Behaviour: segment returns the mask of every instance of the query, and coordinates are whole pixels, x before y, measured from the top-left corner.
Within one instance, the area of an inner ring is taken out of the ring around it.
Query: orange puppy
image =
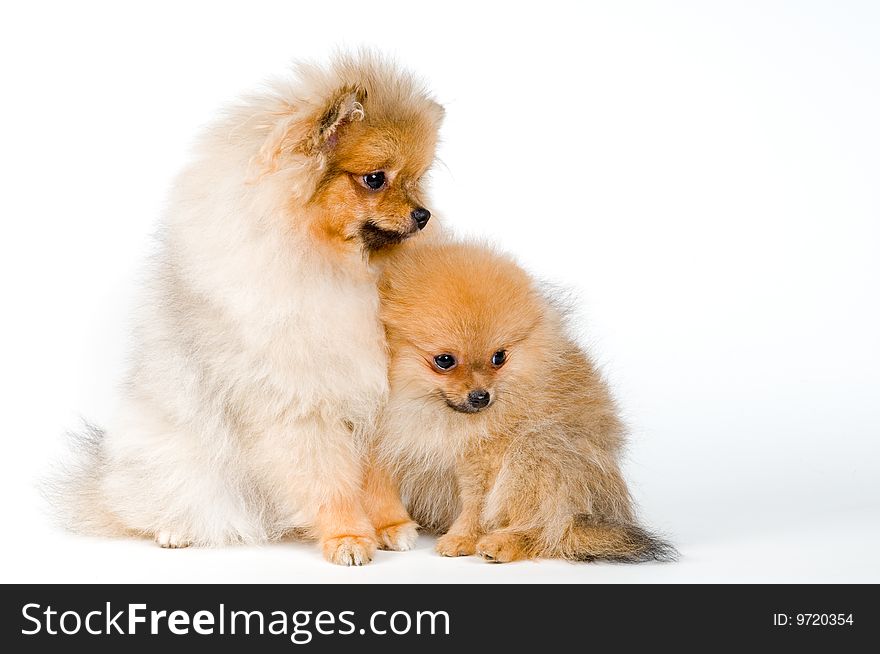
[[[474,244],[420,243],[395,257],[385,272],[380,287],[383,319],[391,352],[390,371],[391,397],[381,419],[381,431],[374,444],[375,457],[388,472],[373,470],[372,497],[381,497],[385,523],[408,524],[409,514],[396,496],[398,486],[412,516],[427,528],[446,532],[437,543],[437,551],[447,557],[476,554],[495,563],[537,557],[631,561],[673,558],[675,550],[637,525],[632,502],[617,462],[625,434],[609,391],[592,362],[566,331],[562,313],[513,260]]]

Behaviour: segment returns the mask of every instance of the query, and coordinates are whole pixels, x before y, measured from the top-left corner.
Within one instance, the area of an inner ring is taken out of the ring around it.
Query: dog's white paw
[[[160,547],[172,549],[189,547],[190,541],[173,532],[165,530],[161,530],[155,533],[154,540]]]
[[[324,557],[332,563],[345,566],[360,566],[370,562],[377,545],[376,540],[370,537],[350,536],[341,536],[324,540],[322,546]]]
[[[384,550],[401,551],[407,551],[413,549],[417,540],[418,532],[418,525],[413,520],[397,524],[384,527],[377,530],[377,536],[379,543],[379,547]]]

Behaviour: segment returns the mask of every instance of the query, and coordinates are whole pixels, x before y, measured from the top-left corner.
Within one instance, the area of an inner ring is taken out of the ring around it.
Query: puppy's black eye
[[[380,190],[386,185],[386,178],[385,173],[381,171],[378,171],[367,174],[362,177],[363,184],[368,188],[372,190]]]
[[[506,362],[507,356],[507,352],[504,350],[499,350],[492,355],[491,362],[493,366],[498,367],[502,366]]]
[[[457,363],[455,358],[453,355],[444,353],[434,357],[434,363],[439,369],[444,370],[448,370],[453,368]]]

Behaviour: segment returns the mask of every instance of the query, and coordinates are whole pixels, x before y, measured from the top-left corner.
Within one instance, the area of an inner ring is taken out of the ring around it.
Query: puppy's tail
[[[56,467],[40,486],[40,490],[57,522],[68,530],[88,535],[125,535],[127,531],[120,522],[106,507],[106,502],[102,490],[102,482],[106,466],[103,449],[104,431],[86,422],[80,432],[69,432],[70,456]]]
[[[628,563],[634,563],[650,561],[673,561],[678,559],[678,552],[671,544],[637,525],[597,519],[589,514],[577,514],[559,544],[559,556],[570,560],[581,561],[601,560]]]

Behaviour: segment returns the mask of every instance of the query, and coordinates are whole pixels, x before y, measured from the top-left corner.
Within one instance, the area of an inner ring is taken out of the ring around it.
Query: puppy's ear
[[[313,151],[325,151],[333,148],[338,141],[340,132],[348,123],[363,120],[365,116],[363,104],[366,99],[366,90],[360,87],[352,89],[341,89],[335,96],[324,110],[313,131],[311,147]]]
[[[362,87],[348,88],[339,89],[321,108],[305,113],[296,110],[279,117],[271,129],[255,161],[260,175],[274,172],[278,170],[285,155],[303,155],[309,157],[319,157],[333,149],[346,125],[352,122],[363,120],[365,116],[363,103],[366,99],[366,92]]]

